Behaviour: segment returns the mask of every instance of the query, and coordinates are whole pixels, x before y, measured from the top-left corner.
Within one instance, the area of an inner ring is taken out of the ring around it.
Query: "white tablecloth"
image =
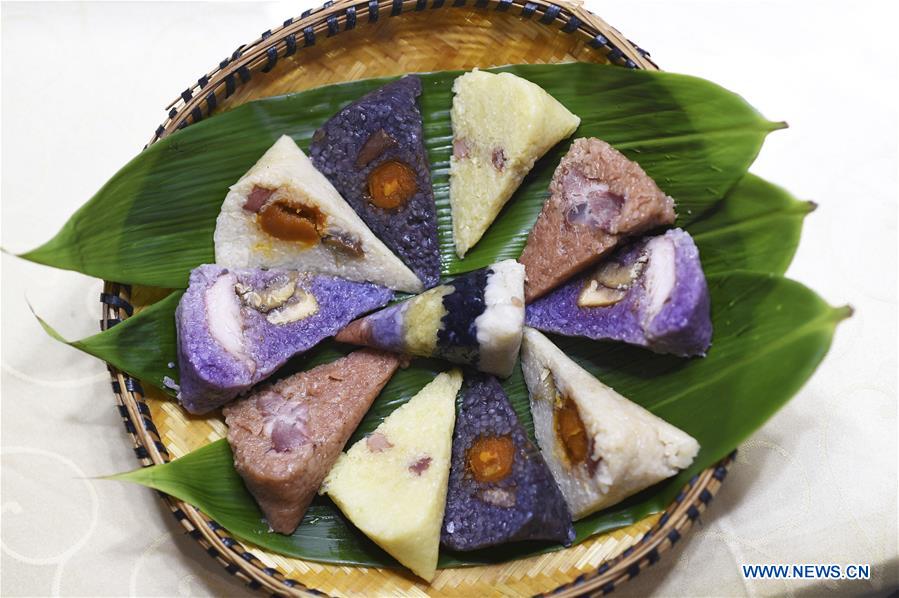
[[[792,128],[772,135],[752,170],[821,205],[807,220],[801,246],[788,274],[817,290],[834,305],[852,303],[857,314],[839,327],[832,350],[817,373],[793,401],[742,447],[725,486],[694,532],[657,565],[620,590],[621,595],[697,595],[883,593],[897,584],[897,443],[896,438],[897,292],[897,46],[892,2],[685,0],[594,2],[587,5],[650,51],[664,69],[704,76],[743,94],[771,120],[787,119]],[[188,538],[153,493],[135,486],[89,479],[136,466],[111,396],[103,364],[48,339],[29,312],[26,301],[71,339],[97,331],[99,281],[2,255],[2,595],[228,595],[244,590]],[[2,246],[13,253],[26,250],[51,237],[68,217],[144,144],[164,116],[162,108],[191,82],[242,43],[312,5],[306,0],[288,3],[166,4],[2,4]],[[869,563],[871,581],[746,581],[740,573],[740,563]]]

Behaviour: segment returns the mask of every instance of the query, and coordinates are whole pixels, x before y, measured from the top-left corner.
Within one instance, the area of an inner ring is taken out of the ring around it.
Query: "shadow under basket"
[[[367,2],[330,2],[263,34],[254,42],[241,46],[169,106],[167,119],[151,137],[150,144],[178,129],[251,100],[298,91],[338,82],[409,73],[526,63],[591,62],[615,64],[623,68],[658,69],[646,53],[600,19],[573,3],[511,0],[371,0]],[[239,577],[252,588],[279,595],[402,596],[575,595],[608,593],[655,562],[679,540],[712,499],[726,476],[732,455],[696,476],[663,513],[652,515],[628,527],[597,535],[569,549],[496,565],[441,570],[430,585],[401,570],[330,565],[280,556],[233,539],[228,531],[194,507],[171,497],[163,497],[180,523],[230,573]],[[220,416],[190,417],[177,404],[152,390],[144,391],[137,380],[110,366],[114,394],[138,459],[143,466],[168,462],[227,434]],[[112,326],[161,296],[157,290],[106,282],[102,297],[102,329]]]

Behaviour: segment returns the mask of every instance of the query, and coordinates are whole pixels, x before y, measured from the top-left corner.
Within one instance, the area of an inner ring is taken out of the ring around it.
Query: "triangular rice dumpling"
[[[438,555],[441,524],[443,520],[449,471],[452,435],[455,418],[455,399],[462,382],[462,374],[457,370],[439,375],[411,399],[388,416],[374,432],[358,442],[339,458],[322,485],[321,493],[327,493],[344,514],[365,534],[404,565],[429,582],[434,577]]]
[[[513,541],[534,540],[552,540],[568,545],[574,538],[571,515],[563,497],[539,450],[528,438],[499,382],[492,376],[481,374],[467,374],[454,434],[452,464],[442,534],[442,545],[454,550],[475,550]]]
[[[283,270],[231,270],[217,265],[204,265],[192,270],[189,286],[176,308],[180,381],[179,398],[189,413],[201,414],[219,407],[270,375],[291,357],[309,349],[336,332],[357,316],[385,305],[394,295],[389,289],[368,283],[354,282],[334,277]]]
[[[453,88],[455,94],[452,107],[453,149],[450,165],[450,201],[452,210],[454,238],[457,254],[462,258],[479,240],[521,183],[536,161],[561,140],[571,135],[579,125],[580,119],[536,84],[510,73],[497,74],[476,70],[456,78]]]
[[[272,529],[278,533],[290,534],[295,530],[325,476],[374,400],[399,366],[399,358],[392,354],[363,349],[338,360],[289,377],[256,390],[248,396],[232,403],[223,410],[228,428],[228,440],[234,455],[235,467],[259,505]]]
[[[551,193],[530,233],[524,250],[519,260],[526,268],[525,299],[530,303],[589,266],[594,264],[626,237],[640,234],[659,226],[672,224],[675,219],[674,200],[665,194],[637,163],[631,161],[605,142],[595,138],[576,139],[555,172],[549,189]]]
[[[504,260],[484,269],[473,271],[407,300],[355,321],[337,334],[336,339],[341,342],[363,345],[422,357],[437,357],[458,363],[469,364],[483,371],[505,377],[511,374],[517,357],[524,318],[523,287],[524,268],[513,260]]]
[[[539,330],[571,336],[581,336],[597,340],[615,340],[645,347],[653,351],[686,357],[704,355],[711,342],[710,298],[697,247],[689,234],[680,229],[672,229],[661,235],[640,239],[615,251],[594,269],[526,306],[526,324]]]
[[[223,203],[214,234],[216,264],[233,268],[282,268],[327,274],[357,281],[366,281],[408,292],[420,292],[423,284],[371,231],[328,181],[312,164],[290,137],[282,136],[237,183],[232,186]]]
[[[558,484],[575,520],[612,505],[688,467],[701,448],[695,439],[609,388],[578,365],[538,331],[526,327],[522,347],[522,368],[529,392],[536,437],[544,457]]]
[[[421,93],[421,81],[417,76],[408,75],[369,93],[345,107],[317,130],[308,151],[312,161],[381,241],[415,272],[427,289],[439,283],[440,267],[436,211],[428,156],[425,148],[421,114],[415,100]]]

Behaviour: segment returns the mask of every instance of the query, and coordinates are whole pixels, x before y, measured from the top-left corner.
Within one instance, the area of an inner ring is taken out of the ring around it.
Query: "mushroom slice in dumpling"
[[[612,505],[689,467],[701,447],[694,438],[617,393],[579,366],[543,335],[526,326],[522,346],[522,367],[529,392],[536,436],[544,457],[563,494],[575,520]]]

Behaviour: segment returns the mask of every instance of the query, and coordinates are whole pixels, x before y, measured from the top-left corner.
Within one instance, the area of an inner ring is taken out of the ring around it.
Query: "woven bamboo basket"
[[[597,17],[573,2],[537,0],[340,0],[309,11],[239,48],[167,106],[168,116],[149,143],[211,115],[252,100],[338,82],[408,73],[514,64],[583,61],[615,64],[625,68],[658,69],[647,53]],[[190,535],[231,574],[238,576],[251,588],[275,595],[394,596],[468,596],[553,594],[558,596],[605,595],[655,562],[676,543],[706,508],[725,478],[732,455],[695,477],[663,513],[651,516],[628,527],[601,534],[568,549],[498,565],[442,570],[430,585],[400,570],[328,565],[280,556],[237,541],[222,527],[190,504],[163,495],[163,499]],[[188,415],[177,404],[151,389],[144,390],[139,381],[110,366],[113,393],[139,462],[144,466],[168,462],[227,434],[221,416],[197,417]],[[101,328],[107,329],[163,296],[164,290],[128,286],[106,281],[103,294]]]

